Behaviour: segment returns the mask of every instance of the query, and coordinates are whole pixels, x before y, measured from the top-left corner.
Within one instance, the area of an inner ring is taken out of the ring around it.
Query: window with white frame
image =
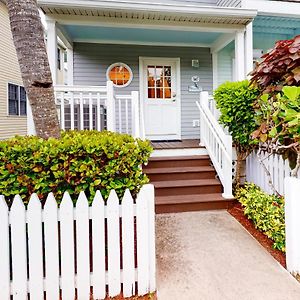
[[[24,87],[15,84],[9,83],[8,84],[8,114],[14,116],[23,116],[27,115],[27,111],[26,104],[27,101],[26,94]]]

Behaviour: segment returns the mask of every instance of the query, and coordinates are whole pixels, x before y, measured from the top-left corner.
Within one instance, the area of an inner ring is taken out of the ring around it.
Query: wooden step
[[[176,167],[154,168],[148,168],[143,170],[147,175],[151,181],[161,181],[182,180],[205,179],[214,179],[216,175],[213,166],[194,166],[192,167]]]
[[[211,193],[213,194],[189,195],[183,195],[161,196],[157,196],[155,202],[155,209],[156,213],[172,213],[190,211],[210,210],[223,209],[227,209],[233,206],[236,200],[232,199],[226,199],[222,197],[220,193]]]
[[[144,169],[153,168],[164,168],[179,167],[183,167],[204,166],[208,166],[210,165],[210,161],[209,156],[205,155],[195,155],[193,156],[183,156],[161,157],[151,157],[147,166],[144,166]]]
[[[222,187],[218,179],[196,179],[192,180],[158,181],[153,181],[151,182],[154,186],[156,190],[156,195],[159,196],[183,195],[201,194],[222,193]]]

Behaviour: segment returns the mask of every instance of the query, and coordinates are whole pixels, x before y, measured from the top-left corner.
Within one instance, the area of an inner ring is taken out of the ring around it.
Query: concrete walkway
[[[199,212],[157,215],[156,223],[157,249],[158,300],[164,300],[271,300],[300,300],[300,284],[275,260],[265,250],[235,219],[225,211],[210,211],[206,212]]]

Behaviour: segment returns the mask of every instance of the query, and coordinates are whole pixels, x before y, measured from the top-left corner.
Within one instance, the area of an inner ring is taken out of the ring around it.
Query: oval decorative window
[[[118,62],[120,63],[115,63],[109,66],[106,73],[107,80],[111,80],[116,87],[124,87],[128,86],[131,82],[133,78],[133,74],[132,71],[128,65]]]

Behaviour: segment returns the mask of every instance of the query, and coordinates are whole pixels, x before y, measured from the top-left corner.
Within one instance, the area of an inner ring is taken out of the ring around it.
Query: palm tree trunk
[[[54,96],[53,84],[51,74],[44,38],[44,33],[36,1],[34,0],[7,0],[7,4],[9,15],[11,28],[13,39],[17,54],[24,86],[31,106],[36,132],[38,136],[46,139],[50,137],[60,138],[60,132]]]

